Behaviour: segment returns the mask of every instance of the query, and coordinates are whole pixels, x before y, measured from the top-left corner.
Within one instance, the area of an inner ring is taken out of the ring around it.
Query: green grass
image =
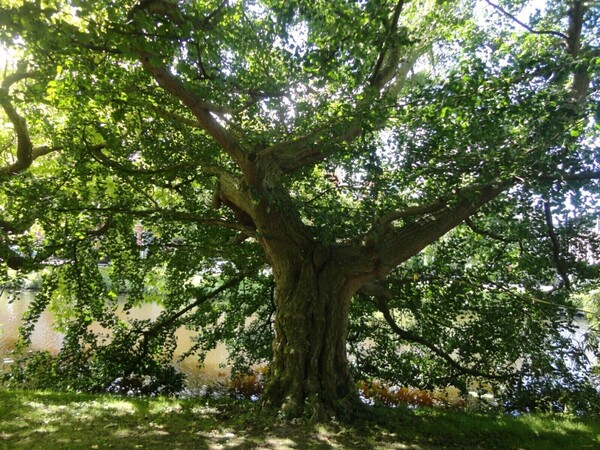
[[[600,422],[570,417],[533,415],[520,418],[435,409],[373,408],[362,419],[351,425],[335,423],[326,425],[316,425],[303,421],[287,423],[265,414],[252,402],[229,400],[150,398],[127,398],[43,392],[0,390],[0,449],[132,449],[136,448],[155,449],[431,449],[443,448],[520,449],[600,449]]]

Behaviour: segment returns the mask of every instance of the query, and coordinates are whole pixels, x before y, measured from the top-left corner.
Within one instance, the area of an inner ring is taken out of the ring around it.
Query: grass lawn
[[[529,416],[518,418],[436,409],[372,408],[363,419],[351,425],[335,423],[326,425],[316,425],[303,421],[291,424],[279,420],[262,412],[257,405],[249,401],[157,398],[128,398],[43,392],[15,391],[0,389],[0,448],[9,449],[185,449],[435,449],[443,448],[526,449],[600,449],[600,421],[558,416]]]

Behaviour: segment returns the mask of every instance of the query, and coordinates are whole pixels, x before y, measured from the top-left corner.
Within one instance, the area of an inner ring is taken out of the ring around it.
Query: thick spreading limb
[[[197,119],[199,124],[221,147],[238,165],[243,170],[246,166],[246,156],[248,152],[242,146],[239,141],[220,124],[212,115],[214,105],[208,104],[200,98],[193,92],[185,87],[182,82],[165,67],[154,62],[151,54],[141,50],[137,52],[141,63],[163,89],[171,94],[185,105]]]
[[[397,211],[396,216],[408,216],[408,211],[417,211],[421,213],[416,220],[407,223],[398,228],[390,224],[388,218],[386,226],[380,225],[364,236],[362,253],[371,261],[369,270],[365,273],[356,273],[354,280],[357,284],[357,289],[374,280],[385,278],[393,268],[404,262],[460,224],[484,205],[495,198],[512,185],[513,181],[507,181],[472,187],[463,190],[457,194],[453,201],[448,200],[406,210],[405,214]],[[422,214],[431,209],[431,213]]]
[[[424,205],[412,206],[399,210],[393,211],[383,216],[380,220],[380,226],[384,228],[386,227],[394,221],[408,217],[434,213],[447,207],[448,205],[447,199],[439,199],[431,203]]]

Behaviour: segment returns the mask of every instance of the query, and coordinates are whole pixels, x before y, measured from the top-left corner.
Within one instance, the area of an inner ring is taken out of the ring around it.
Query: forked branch
[[[399,57],[397,45],[394,41],[394,36],[398,30],[399,19],[404,6],[404,0],[399,0],[395,7],[390,27],[382,45],[382,50],[381,50],[373,71],[369,80],[369,84],[377,89],[381,89],[385,84],[393,78],[394,74],[398,67]]]
[[[364,114],[369,113],[375,107],[375,103],[388,94],[396,93],[399,89],[399,83],[389,83],[396,77],[396,81],[406,75],[416,60],[415,56],[411,57],[401,64],[402,59],[401,44],[397,40],[399,21],[405,1],[399,0],[394,7],[391,20],[372,72],[365,84],[365,90],[363,98],[357,101],[353,115],[341,118],[324,130],[319,129],[298,138],[274,145],[261,152],[260,156],[272,156],[284,173],[291,173],[298,169],[321,161],[327,157],[329,153],[334,152],[336,147],[328,144],[328,152],[323,151],[320,141],[326,136],[329,143],[335,143],[342,144],[352,142],[360,136],[364,127]],[[401,65],[406,66],[399,70]],[[401,72],[401,76],[397,76]]]

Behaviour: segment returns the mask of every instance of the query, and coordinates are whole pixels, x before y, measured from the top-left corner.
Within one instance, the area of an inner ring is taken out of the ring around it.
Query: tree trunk
[[[274,261],[273,267],[276,287],[276,309],[274,351],[270,377],[265,394],[265,403],[278,408],[288,417],[308,416],[317,421],[327,420],[333,416],[337,417],[352,414],[360,404],[357,390],[349,370],[346,348],[349,306],[353,292],[343,275],[344,270],[331,259],[327,249],[318,247],[305,253],[306,256],[295,261],[289,258],[282,262]]]

